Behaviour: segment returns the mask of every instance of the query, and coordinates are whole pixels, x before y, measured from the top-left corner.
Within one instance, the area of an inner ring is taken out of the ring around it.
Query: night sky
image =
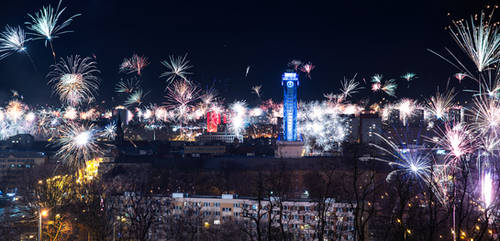
[[[255,99],[250,90],[251,86],[262,85],[264,98],[281,99],[280,77],[290,60],[295,59],[312,62],[316,67],[312,73],[312,80],[301,75],[300,99],[323,99],[323,93],[338,91],[340,81],[344,76],[350,77],[357,73],[359,81],[366,77],[367,82],[372,74],[379,73],[388,78],[397,78],[400,83],[397,96],[417,98],[434,94],[438,85],[444,88],[448,80],[456,71],[444,61],[425,49],[429,48],[443,53],[446,46],[463,56],[445,29],[452,19],[467,17],[478,12],[490,2],[478,1],[366,1],[330,1],[326,3],[279,1],[256,2],[252,1],[235,1],[231,4],[206,1],[201,3],[181,1],[131,1],[127,0],[105,1],[101,0],[81,1],[66,1],[62,4],[67,7],[62,19],[77,13],[81,13],[69,27],[74,33],[65,34],[53,42],[58,57],[76,54],[89,57],[95,54],[101,74],[101,87],[97,99],[112,103],[114,84],[126,75],[118,73],[119,65],[124,57],[130,57],[133,53],[148,56],[151,63],[144,71],[142,79],[144,90],[152,90],[145,102],[162,102],[165,83],[159,76],[165,68],[159,62],[172,54],[179,55],[187,54],[194,68],[192,78],[205,88],[213,85],[228,102],[237,99]],[[29,104],[58,104],[57,96],[52,95],[45,76],[53,62],[50,49],[44,46],[43,40],[29,42],[27,47],[35,62],[38,72],[34,71],[28,59],[22,54],[10,56],[0,62],[0,102],[8,101],[11,89],[18,90]],[[23,25],[28,20],[27,13],[33,13],[48,4],[57,5],[57,0],[49,1],[18,0],[3,2],[0,17],[1,25]],[[398,77],[406,72],[415,72],[420,76],[409,85]],[[356,97],[360,98],[370,96],[367,90]],[[249,75],[245,79],[245,68],[251,66]]]

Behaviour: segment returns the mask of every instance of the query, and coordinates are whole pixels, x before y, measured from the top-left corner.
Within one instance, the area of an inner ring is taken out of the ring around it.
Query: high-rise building
[[[282,158],[297,158],[302,157],[303,153],[303,143],[298,136],[297,129],[297,90],[299,85],[299,81],[297,73],[288,71],[283,74],[281,83],[283,87],[284,92],[283,109],[283,135],[277,143],[277,148],[275,151],[275,156]]]
[[[361,114],[359,118],[360,118],[360,132],[359,130],[360,142],[366,144],[371,143],[378,143],[381,141],[380,137],[375,134],[382,134],[382,124],[381,119],[378,114]]]
[[[297,90],[299,85],[299,81],[297,73],[293,72],[285,72],[282,77],[282,84],[284,92],[284,97],[283,104],[284,102],[283,111],[284,115],[283,120],[283,141],[297,141]]]

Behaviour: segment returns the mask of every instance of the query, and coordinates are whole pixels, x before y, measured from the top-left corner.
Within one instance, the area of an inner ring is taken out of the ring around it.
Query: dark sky
[[[323,1],[328,3],[281,1],[234,1],[230,3],[216,3],[212,1],[189,2],[185,1],[117,0],[65,1],[62,5],[68,7],[62,18],[66,18],[76,13],[82,13],[69,28],[75,31],[53,41],[58,57],[74,54],[85,56],[96,55],[102,80],[98,99],[110,102],[115,84],[124,75],[118,73],[118,67],[123,58],[138,53],[149,57],[151,64],[144,71],[143,77],[144,89],[152,91],[146,101],[162,101],[164,81],[158,77],[164,69],[159,62],[172,54],[181,55],[187,52],[195,74],[192,78],[205,87],[215,83],[215,87],[226,100],[251,99],[250,86],[262,84],[264,98],[281,99],[280,77],[290,59],[299,59],[312,62],[316,67],[310,80],[302,76],[300,95],[302,99],[321,99],[324,93],[338,90],[340,79],[358,74],[358,79],[367,78],[377,72],[391,78],[398,78],[401,83],[397,95],[417,98],[421,93],[426,96],[435,93],[438,84],[444,88],[448,79],[455,71],[445,62],[425,49],[429,48],[443,52],[446,45],[460,54],[445,28],[450,22],[449,11],[453,19],[466,17],[481,10],[489,2],[477,1]],[[57,103],[57,98],[53,96],[45,78],[52,60],[49,48],[45,48],[43,40],[29,42],[27,47],[37,66],[38,73],[33,70],[25,55],[14,55],[0,61],[0,101],[6,101],[10,89],[15,89],[25,96],[25,101],[32,104],[45,103]],[[57,5],[57,0],[46,1],[19,0],[2,2],[1,25],[24,25],[28,13],[33,13],[46,4]],[[409,89],[399,76],[406,72],[416,72],[420,77],[412,83]],[[251,66],[248,78],[244,76],[247,65]],[[370,92],[362,92],[360,98]]]

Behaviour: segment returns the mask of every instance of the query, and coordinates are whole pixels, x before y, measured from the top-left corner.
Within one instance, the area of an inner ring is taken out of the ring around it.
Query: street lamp
[[[38,241],[42,241],[42,218],[47,216],[48,214],[48,210],[46,209],[41,209],[40,207],[39,214],[39,219],[38,236]]]

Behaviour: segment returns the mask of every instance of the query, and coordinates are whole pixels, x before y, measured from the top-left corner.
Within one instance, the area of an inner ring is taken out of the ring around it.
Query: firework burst
[[[124,72],[129,74],[132,73],[137,73],[140,77],[142,69],[149,65],[149,63],[148,58],[144,56],[140,56],[136,54],[135,54],[130,58],[125,58],[120,66],[120,72]]]
[[[476,148],[472,140],[470,132],[468,128],[469,127],[462,123],[453,124],[445,123],[444,130],[440,128],[435,129],[438,136],[438,138],[431,139],[431,141],[448,152],[447,157],[448,163],[452,164],[456,163],[456,161],[461,159],[465,155],[470,153]],[[453,167],[455,165],[450,165]]]
[[[396,97],[396,94],[395,94],[397,87],[396,81],[394,79],[390,79],[390,80],[385,81],[384,85],[381,88],[381,90],[385,92],[388,95],[394,97]]]
[[[293,67],[296,72],[302,64],[302,61],[298,60],[293,60],[289,62],[288,65],[288,66]]]
[[[379,74],[376,74],[371,77],[371,82],[374,83],[381,83],[383,78],[383,75]]]
[[[324,96],[323,97],[327,99],[330,103],[339,103],[343,100],[343,96],[341,95],[340,95],[333,93],[326,93],[322,95]]]
[[[144,93],[142,89],[137,89],[129,95],[129,96],[125,102],[124,105],[128,106],[133,105],[135,105],[140,106],[143,102],[144,97],[148,95],[150,93],[148,92]]]
[[[438,91],[435,96],[432,97],[427,101],[426,108],[427,111],[432,114],[432,115],[435,119],[446,120],[447,118],[445,114],[449,111],[449,109],[453,107],[453,100],[455,96],[454,91],[453,89],[443,94]]]
[[[360,83],[355,80],[356,76],[355,74],[354,77],[350,79],[346,79],[345,76],[342,82],[341,80],[341,91],[344,98],[351,97],[352,94],[359,93],[357,92],[361,89],[363,89],[363,87],[359,87]]]
[[[173,82],[176,78],[180,78],[184,80],[185,81],[189,82],[186,76],[191,74],[192,73],[186,71],[192,68],[192,66],[188,64],[191,62],[187,59],[187,54],[183,55],[185,56],[180,56],[176,57],[172,56],[173,55],[169,56],[169,61],[165,60],[160,63],[165,66],[167,69],[167,71],[163,72],[160,77],[166,77],[167,84],[169,84]]]
[[[334,150],[339,147],[346,137],[346,129],[344,119],[340,116],[336,106],[332,106],[327,102],[312,102],[308,103],[300,103],[298,113],[298,131],[301,135],[305,144],[306,153],[310,155],[315,155]]]
[[[376,133],[374,134],[384,142],[384,146],[371,143],[370,145],[380,150],[389,156],[389,159],[380,158],[376,157],[372,157],[366,158],[385,162],[395,169],[388,174],[386,178],[388,182],[391,180],[394,175],[401,173],[405,175],[413,175],[422,181],[428,184],[430,183],[431,159],[429,153],[424,153],[416,149],[408,149],[402,148],[393,142],[383,137],[380,134]]]
[[[55,92],[58,94],[61,101],[70,105],[75,106],[80,104],[93,98],[94,92],[98,90],[98,77],[95,75],[101,72],[96,68],[96,63],[92,59],[87,57],[82,59],[78,55],[74,56],[70,56],[65,59],[61,58],[60,62],[52,66],[52,71],[47,75],[50,79],[49,83],[54,84]]]
[[[8,118],[8,119],[15,122],[19,120],[23,116],[26,111],[27,107],[21,102],[17,100],[14,100],[10,101],[6,109],[5,115],[6,114]]]
[[[130,79],[122,80],[116,84],[115,88],[115,92],[120,93],[130,94],[140,87],[140,81],[134,78]]]
[[[498,133],[500,126],[500,103],[496,99],[490,98],[487,96],[478,96],[473,99],[474,106],[470,115],[475,120],[471,125],[472,129],[481,134],[494,133]]]
[[[52,40],[59,37],[59,35],[71,32],[73,32],[69,30],[63,31],[67,26],[69,26],[75,17],[80,16],[80,14],[76,14],[59,24],[59,19],[66,8],[60,8],[61,6],[62,0],[60,0],[58,5],[56,9],[55,9],[50,5],[46,7],[43,7],[40,11],[35,13],[34,15],[28,14],[32,22],[26,22],[28,28],[31,32],[30,34],[36,36],[35,39],[45,39],[45,46],[47,46],[47,41],[50,44],[52,51],[53,56],[55,61],[55,52],[52,44]]]
[[[167,109],[174,111],[176,119],[183,123],[187,122],[190,118],[189,113],[191,109],[194,105],[194,102],[201,98],[200,93],[201,91],[198,87],[191,84],[184,80],[175,80],[171,85],[167,87],[166,101],[166,105]]]
[[[11,27],[7,25],[2,33],[0,33],[0,60],[9,56],[15,53],[25,52],[25,43],[30,40],[27,39],[24,31],[21,27]]]
[[[395,79],[390,79],[382,83],[383,76],[379,74],[376,74],[372,76],[371,80],[372,84],[371,89],[374,92],[382,91],[388,95],[394,97],[395,97],[395,92],[397,88],[397,85]]]
[[[453,27],[450,28],[450,32],[452,36],[461,49],[465,52],[475,65],[478,71],[481,72],[499,61],[500,55],[500,39],[498,36],[500,33],[498,24],[492,22],[494,11],[493,9],[489,14],[483,11],[478,15],[471,16],[470,21],[459,20],[457,21],[453,21]]]
[[[467,74],[463,73],[456,73],[454,76],[459,82],[461,85],[461,82],[466,76],[467,78]]]
[[[108,139],[109,140],[114,140],[116,136],[116,131],[117,127],[115,122],[110,122],[112,123],[108,123],[104,128],[101,134],[101,136]]]
[[[61,127],[61,135],[57,142],[60,147],[56,154],[56,156],[65,161],[65,163],[74,168],[80,168],[84,166],[86,161],[90,160],[102,154],[102,150],[96,141],[97,133],[94,125],[87,126],[69,123]]]
[[[414,79],[417,78],[417,75],[414,73],[409,72],[405,74],[400,77],[402,78],[409,82]]]
[[[253,86],[252,89],[252,93],[256,94],[260,99],[261,95],[261,91],[262,85],[256,85],[258,86]]]
[[[415,115],[415,110],[419,107],[417,103],[413,100],[411,99],[405,98],[400,100],[396,106],[396,109],[400,111],[399,112],[400,118],[403,123],[403,125],[406,125],[408,121],[411,117]]]
[[[305,64],[300,67],[300,70],[305,73],[306,73],[307,76],[310,80],[311,78],[311,71],[316,67],[310,62],[309,62]]]
[[[230,105],[231,114],[229,126],[229,130],[237,136],[241,136],[247,123],[247,121],[245,118],[247,115],[248,110],[246,102],[242,101],[236,101]]]

